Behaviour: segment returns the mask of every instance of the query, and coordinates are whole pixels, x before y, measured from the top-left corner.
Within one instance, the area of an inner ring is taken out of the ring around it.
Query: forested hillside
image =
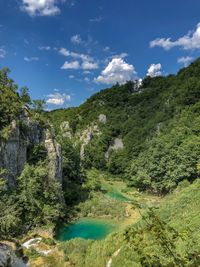
[[[73,177],[76,173],[77,181],[79,177],[79,163],[73,162],[73,150],[66,144],[67,149],[63,144],[62,152],[59,144],[56,142],[53,130],[46,120],[44,112],[44,100],[31,100],[27,88],[18,88],[12,79],[9,78],[9,71],[7,68],[0,70],[0,203],[1,207],[0,224],[0,239],[14,237],[25,234],[32,229],[44,226],[52,228],[65,216],[67,197],[65,198],[63,190],[66,183],[66,175],[65,170],[73,166],[74,170],[67,176]],[[65,159],[69,153],[72,161],[71,166]],[[65,190],[65,194],[68,195],[68,190]]]
[[[123,266],[130,267],[142,266],[151,267],[157,266],[170,267],[180,266],[196,267],[200,265],[199,250],[199,213],[200,137],[200,58],[188,67],[181,70],[175,75],[170,75],[166,77],[144,78],[141,85],[138,81],[129,81],[123,85],[117,84],[111,88],[103,90],[94,95],[79,107],[45,112],[45,102],[41,100],[31,100],[27,88],[19,89],[9,77],[9,69],[1,69],[0,74],[0,202],[1,206],[0,225],[0,241],[13,238],[29,261],[31,267],[39,266],[74,267],[99,267],[106,266],[119,267]],[[115,230],[109,230],[105,239],[95,241],[76,238],[59,240],[58,233],[69,224],[82,223],[81,219],[94,221],[99,219],[104,226],[113,225]],[[26,242],[39,241],[27,247]]]
[[[142,85],[138,86],[138,82],[128,82],[123,85],[116,85],[109,89],[105,89],[94,95],[78,108],[72,108],[64,110],[56,110],[49,113],[48,115],[58,134],[63,135],[63,122],[67,124],[68,137],[81,151],[81,145],[84,141],[84,154],[82,158],[82,165],[87,169],[93,167],[103,170],[107,170],[113,174],[120,174],[128,181],[129,185],[137,187],[142,190],[149,190],[155,192],[165,193],[174,189],[180,181],[186,179],[191,182],[198,177],[197,166],[200,156],[200,80],[199,76],[200,70],[200,58],[188,67],[179,71],[177,75],[170,75],[166,77],[157,77],[153,78],[147,77],[143,80]],[[117,138],[122,144],[120,149],[112,149],[113,144]],[[87,135],[85,143],[84,138],[85,131]]]

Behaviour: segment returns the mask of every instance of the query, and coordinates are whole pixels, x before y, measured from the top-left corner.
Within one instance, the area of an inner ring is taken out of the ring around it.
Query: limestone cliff
[[[56,142],[53,134],[50,130],[46,130],[45,133],[45,141],[44,139],[46,150],[47,148],[47,153],[49,162],[48,165],[49,177],[58,180],[62,185],[62,160],[61,149],[60,145]]]
[[[27,266],[23,261],[22,259],[17,257],[14,251],[11,246],[8,245],[3,243],[0,243],[0,266],[3,267],[25,267]]]
[[[27,151],[29,146],[42,143],[45,145],[47,152],[48,159],[49,177],[53,179],[57,179],[58,181],[62,182],[62,163],[60,147],[56,142],[50,130],[48,130],[41,126],[39,122],[32,120],[28,117],[24,117],[19,121],[13,121],[11,125],[11,129],[8,140],[0,140],[0,167],[6,171],[4,176],[7,180],[10,185],[14,185],[16,181],[16,177],[20,174],[24,167],[27,161]]]

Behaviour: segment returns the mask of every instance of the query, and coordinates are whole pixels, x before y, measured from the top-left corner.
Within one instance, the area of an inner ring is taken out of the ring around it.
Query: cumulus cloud
[[[189,64],[190,63],[195,59],[193,57],[188,56],[184,57],[178,58],[177,62],[184,65],[186,68]]]
[[[90,61],[84,60],[81,66],[81,67],[83,70],[87,70],[98,69],[99,65],[98,67],[98,63]]]
[[[124,52],[121,53],[113,56],[111,57],[114,58],[126,58],[128,55],[128,53]]]
[[[76,60],[74,61],[70,61],[72,62],[65,61],[65,62],[61,68],[62,69],[79,69],[80,67],[80,65],[78,61]]]
[[[37,61],[40,59],[37,57],[24,57],[24,59],[26,62]]]
[[[81,44],[83,42],[80,35],[78,34],[74,35],[71,37],[71,42],[74,44]]]
[[[60,48],[59,51],[60,54],[64,56],[69,56],[70,55],[70,51],[68,51],[68,50],[64,48]]]
[[[166,50],[168,50],[174,47],[180,47],[186,50],[189,50],[200,49],[200,23],[198,23],[195,30],[193,31],[191,31],[182,37],[174,41],[171,40],[171,38],[158,38],[150,42],[150,48],[158,46],[163,48]]]
[[[51,48],[50,46],[39,46],[38,49],[40,50],[44,50],[48,51],[52,49]]]
[[[68,67],[72,65],[71,64],[72,62],[73,69],[78,69],[89,70],[96,69],[100,66],[98,66],[98,62],[95,62],[93,58],[91,56],[84,54],[73,52],[68,50],[64,48],[60,48],[59,53],[64,56],[74,58],[72,59],[77,59],[71,62],[66,61],[62,67],[60,68],[65,69],[72,69],[72,67]]]
[[[71,96],[64,93],[62,94],[57,91],[53,90],[56,92],[48,95],[47,104],[60,105],[62,105],[66,102],[64,101],[69,101],[71,100]]]
[[[22,2],[21,9],[26,12],[31,16],[50,16],[58,14],[60,11],[59,7],[57,5],[58,2],[63,2],[63,0],[22,0]]]
[[[6,54],[6,50],[4,48],[0,48],[0,58],[5,58]]]
[[[105,69],[101,72],[101,75],[100,75],[96,78],[93,80],[97,83],[112,84],[118,83],[122,84],[129,80],[136,78],[137,74],[133,65],[131,65],[125,62],[123,58],[113,58],[108,64]]]
[[[162,74],[162,67],[160,63],[156,64],[151,64],[148,70],[146,75],[151,77],[155,77],[163,75]]]
[[[60,54],[67,57],[68,56],[73,58],[85,60],[91,61],[94,59],[88,55],[80,53],[73,52],[68,50],[64,48],[60,48],[59,51]]]

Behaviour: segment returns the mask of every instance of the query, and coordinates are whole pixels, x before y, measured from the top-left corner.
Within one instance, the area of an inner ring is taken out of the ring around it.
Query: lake
[[[97,240],[102,239],[104,238],[116,228],[116,224],[113,223],[108,220],[101,219],[83,218],[78,220],[74,223],[69,225],[65,225],[60,228],[57,234],[56,238],[61,241],[64,241],[69,240],[75,238],[80,238]]]

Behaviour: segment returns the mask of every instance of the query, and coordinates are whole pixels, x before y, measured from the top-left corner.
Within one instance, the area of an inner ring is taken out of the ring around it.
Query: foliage
[[[200,263],[200,237],[199,220],[200,182],[198,178],[192,185],[185,184],[182,188],[177,189],[174,193],[167,196],[163,201],[159,209],[151,208],[146,212],[142,214],[142,218],[137,223],[130,226],[126,229],[110,235],[106,239],[99,241],[88,241],[79,239],[75,239],[64,243],[62,247],[67,258],[76,267],[89,267],[95,266],[97,267],[106,266],[111,256],[112,258],[112,267],[119,267],[123,266],[128,267],[162,267],[198,267]],[[117,250],[118,254],[114,256]],[[141,207],[139,203],[138,208]]]
[[[92,140],[85,147],[85,156],[81,164],[87,169],[94,167],[101,170],[108,170],[114,174],[120,174],[127,178],[131,185],[137,186],[141,190],[149,190],[159,193],[165,193],[173,190],[179,182],[185,179],[192,181],[197,178],[197,171],[195,165],[199,162],[200,154],[199,148],[200,118],[200,84],[198,72],[200,68],[200,58],[188,67],[183,69],[176,75],[170,75],[166,77],[145,78],[140,88],[136,90],[136,85],[133,81],[120,86],[116,85],[109,89],[102,90],[91,97],[83,104],[79,108],[58,110],[47,113],[48,117],[54,125],[58,134],[60,131],[60,124],[64,121],[68,121],[71,128],[73,127],[73,142],[80,142],[79,137],[83,131],[92,125],[97,125],[99,129],[100,134],[96,135],[94,133]],[[107,151],[113,140],[116,136],[122,138],[125,149],[111,152],[107,161],[105,156]],[[106,115],[107,121],[105,124],[100,122],[98,118],[100,114]]]
[[[94,193],[90,193],[90,199],[89,199],[82,203],[81,203],[75,207],[78,211],[80,216],[87,217],[85,216],[100,217],[105,217],[114,218],[119,220],[124,218],[125,216],[125,204],[116,200],[110,198],[99,192],[92,192]]]
[[[24,233],[34,227],[41,225],[47,225],[51,223],[57,223],[59,219],[63,217],[63,214],[65,206],[63,200],[61,186],[54,180],[49,179],[47,174],[47,170],[44,163],[39,162],[37,165],[26,165],[20,176],[17,181],[17,188],[12,188],[4,189],[0,196],[1,207],[0,228],[0,236],[15,236],[19,234]]]
[[[27,161],[29,164],[33,164],[34,165],[40,162],[40,161],[44,161],[47,157],[47,151],[44,145],[45,144],[40,143],[39,144],[31,145],[28,147],[27,152]]]

